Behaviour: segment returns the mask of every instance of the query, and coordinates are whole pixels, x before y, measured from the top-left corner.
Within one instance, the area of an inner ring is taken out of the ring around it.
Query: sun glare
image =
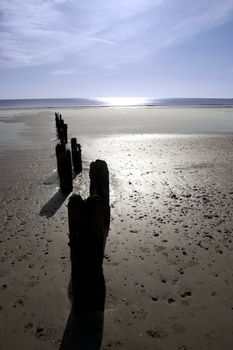
[[[146,103],[148,99],[143,97],[111,97],[107,98],[100,98],[100,100],[106,103],[110,106],[134,106],[146,104]]]

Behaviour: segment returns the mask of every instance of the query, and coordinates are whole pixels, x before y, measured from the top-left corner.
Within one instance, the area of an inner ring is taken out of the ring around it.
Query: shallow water
[[[118,134],[150,134],[183,133],[187,134],[204,133],[223,133],[233,132],[233,109],[221,108],[180,108],[162,107],[160,108],[100,108],[78,109],[62,109],[60,111],[68,124],[72,124],[72,129],[70,126],[70,133],[77,135],[89,135],[98,136]]]
[[[95,108],[60,108],[60,112],[68,125],[68,133],[70,137],[77,136],[103,136],[117,134],[175,134],[218,133],[229,133],[233,132],[233,108],[208,108],[174,107],[126,108]],[[31,117],[36,118],[38,124],[42,117],[48,118],[53,122],[55,109],[44,109],[40,109],[12,110],[0,110],[0,121],[9,122],[30,121]],[[11,129],[5,126],[4,133]]]

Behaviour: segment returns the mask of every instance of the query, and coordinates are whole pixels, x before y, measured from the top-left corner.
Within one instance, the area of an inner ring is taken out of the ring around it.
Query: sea
[[[8,109],[31,108],[57,108],[68,107],[72,108],[95,107],[162,107],[203,107],[214,108],[218,107],[225,108],[233,108],[233,98],[166,98],[160,99],[156,98],[128,97],[114,97],[112,98],[52,98],[30,99],[0,99],[0,109]]]

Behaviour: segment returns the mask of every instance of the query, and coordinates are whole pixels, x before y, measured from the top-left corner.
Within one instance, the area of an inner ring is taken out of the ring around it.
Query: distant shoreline
[[[211,108],[233,108],[233,98],[179,98],[163,99],[141,98],[112,98],[100,99],[66,98],[60,98],[58,99],[0,99],[0,109],[19,109],[42,108],[90,108],[94,107],[101,108],[147,108],[170,107]]]

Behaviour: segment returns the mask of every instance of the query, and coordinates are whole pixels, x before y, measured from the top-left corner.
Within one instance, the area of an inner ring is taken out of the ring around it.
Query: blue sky
[[[233,0],[100,0],[0,0],[0,98],[84,97],[138,96],[147,97],[233,97]]]

